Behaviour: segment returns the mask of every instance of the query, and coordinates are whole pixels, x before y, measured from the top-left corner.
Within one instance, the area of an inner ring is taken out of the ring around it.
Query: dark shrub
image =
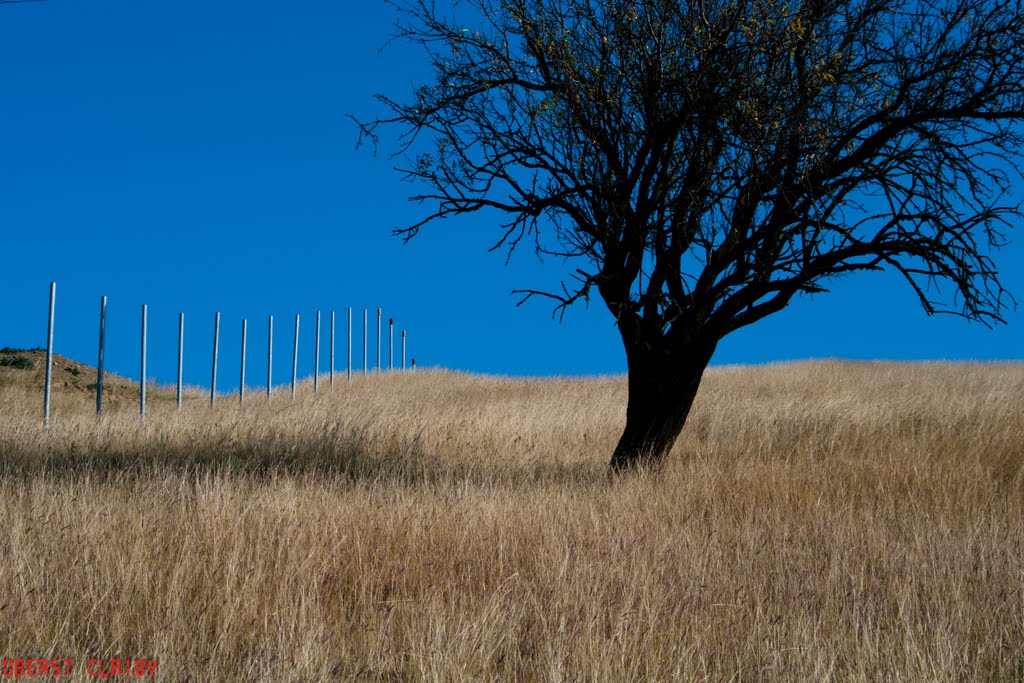
[[[16,356],[12,357],[8,357],[0,358],[0,366],[13,367],[11,368],[18,369],[29,370],[34,369],[35,365],[31,359],[24,356]]]

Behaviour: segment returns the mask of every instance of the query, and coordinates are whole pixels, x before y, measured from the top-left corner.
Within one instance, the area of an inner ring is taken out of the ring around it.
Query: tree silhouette
[[[397,1],[398,36],[423,46],[432,66],[432,78],[403,100],[377,94],[387,113],[361,125],[361,138],[377,143],[381,127],[398,127],[400,171],[427,189],[412,197],[429,208],[421,221],[396,231],[408,238],[438,219],[490,209],[503,216],[494,248],[522,246],[578,260],[579,266],[557,292],[525,290],[524,295],[554,297],[559,309],[598,292],[617,322],[627,357],[629,394],[625,429],[609,464],[613,471],[661,462],[682,429],[706,367],[722,337],[784,308],[797,294],[824,292],[832,278],[886,267],[900,273],[928,313],[949,312],[987,324],[998,322],[1012,299],[1000,285],[992,256],[1021,213],[1010,191],[1021,146],[1024,109],[1024,13],[1021,0],[472,0],[457,4],[467,23],[444,16],[427,0]]]

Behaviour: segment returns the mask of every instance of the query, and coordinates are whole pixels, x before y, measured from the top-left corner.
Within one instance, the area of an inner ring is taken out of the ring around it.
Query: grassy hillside
[[[314,399],[305,385],[298,401],[255,396],[243,407],[225,398],[212,412],[198,396],[178,419],[170,397],[156,396],[144,428],[130,399],[115,403],[98,423],[89,391],[58,385],[51,433],[40,433],[40,389],[10,367],[0,367],[0,595],[0,649],[5,657],[74,658],[79,681],[90,657],[159,659],[159,680],[721,680],[1022,680],[1024,673],[1024,370],[1022,364],[910,364],[819,362],[710,370],[689,423],[664,473],[609,482],[603,470],[624,420],[624,379],[517,380],[423,371],[344,380]]]
[[[45,371],[46,349],[14,349],[6,347],[0,350],[0,390],[3,396],[3,407],[8,414],[41,416]],[[75,413],[86,412],[90,404],[95,410],[95,391],[98,374],[96,368],[55,354],[52,367],[53,408],[66,408]],[[105,404],[118,406],[138,400],[138,383],[105,371],[104,386]]]

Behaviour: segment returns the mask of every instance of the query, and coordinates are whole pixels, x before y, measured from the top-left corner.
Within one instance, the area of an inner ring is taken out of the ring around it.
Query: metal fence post
[[[320,311],[317,310],[315,328],[315,346],[314,373],[314,396],[318,395],[319,366],[320,344],[320,329],[321,315]]]
[[[178,414],[182,414],[183,382],[183,349],[184,327],[184,313],[180,311],[179,318],[177,373],[176,400]]]
[[[219,336],[220,318],[220,312],[216,312],[215,317],[213,351],[212,374],[210,401],[211,408],[215,407],[216,391],[217,365],[218,359]]]
[[[377,317],[376,358],[376,371],[380,373],[381,367],[381,328],[382,308],[377,308]]]
[[[368,340],[368,316],[367,309],[364,308],[363,333],[363,374],[365,375],[367,372]]]
[[[296,314],[295,323],[293,349],[293,367],[291,387],[291,397],[294,402],[296,395],[297,367],[298,351],[299,329],[299,314]]]
[[[273,339],[273,315],[268,316],[268,352],[267,375],[267,381],[266,392],[268,403],[271,399],[272,387]]]
[[[143,425],[145,423],[146,409],[146,360],[147,330],[147,305],[143,304],[142,307],[141,332],[141,357],[140,380],[140,418]]]
[[[394,370],[394,319],[389,317],[389,370]]]
[[[240,405],[244,403],[245,379],[246,352],[247,332],[247,320],[243,318],[242,323],[241,350],[240,377],[239,396]]]
[[[402,329],[401,338],[401,369],[404,370],[406,369],[406,331]]]
[[[330,321],[330,386],[332,390],[334,386],[335,364],[335,312],[332,310]]]
[[[352,374],[352,310],[351,306],[347,308],[347,381],[351,382]]]
[[[50,287],[48,321],[47,344],[44,395],[44,432],[49,430],[51,400],[52,376],[53,341],[54,331],[55,300],[56,282],[51,282]]]
[[[96,402],[96,411],[98,417],[102,415],[102,401],[103,391],[104,369],[105,335],[106,310],[107,306],[107,297],[102,295],[101,299],[99,333],[99,343],[97,369]]]

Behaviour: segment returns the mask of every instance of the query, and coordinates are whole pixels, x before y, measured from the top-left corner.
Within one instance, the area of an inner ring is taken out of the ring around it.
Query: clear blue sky
[[[45,339],[48,282],[58,281],[56,350],[79,361],[95,363],[99,297],[109,296],[107,367],[137,377],[140,306],[150,305],[150,377],[173,382],[178,311],[186,313],[186,382],[208,384],[214,311],[223,312],[220,387],[236,386],[241,318],[250,319],[250,378],[263,378],[267,314],[275,314],[277,381],[287,381],[293,316],[302,314],[300,374],[312,372],[314,311],[339,310],[380,306],[410,334],[410,352],[420,363],[479,372],[525,375],[620,373],[625,359],[610,316],[599,301],[572,309],[560,325],[544,301],[517,308],[510,290],[557,282],[564,264],[522,252],[505,268],[504,255],[485,253],[495,236],[493,215],[439,224],[406,246],[389,232],[419,215],[388,159],[356,148],[357,131],[346,115],[371,116],[375,91],[401,95],[426,74],[417,52],[402,45],[378,52],[392,32],[393,14],[384,3],[223,1],[158,3],[118,0],[52,1],[0,6],[0,346],[42,346]],[[832,293],[804,301],[722,342],[714,363],[748,363],[820,357],[916,359],[1024,359],[1024,311],[1010,312],[1008,325],[991,330],[950,317],[926,318],[907,289],[889,274],[844,280]],[[1024,235],[1000,256],[1005,284],[1024,301]],[[337,365],[345,366],[340,344]]]

